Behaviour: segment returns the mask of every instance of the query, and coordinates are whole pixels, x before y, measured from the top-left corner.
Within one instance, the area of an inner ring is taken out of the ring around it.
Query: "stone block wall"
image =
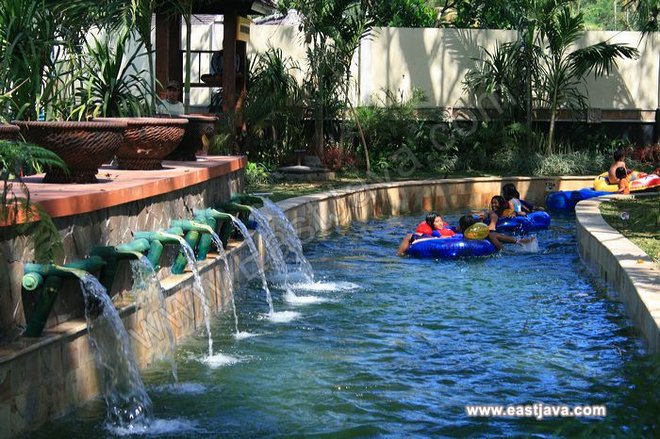
[[[130,242],[134,233],[138,231],[151,231],[168,228],[171,220],[193,217],[193,210],[216,206],[230,198],[231,194],[242,190],[242,171],[232,173],[178,190],[154,197],[78,215],[53,218],[63,242],[65,258],[57,263],[65,263],[86,258],[95,246],[107,246]],[[0,289],[5,292],[0,296],[0,340],[12,339],[25,324],[24,301],[29,301],[30,297],[22,297],[20,284],[23,273],[23,262],[33,260],[34,250],[32,240],[21,236],[0,242]],[[45,328],[51,328],[72,318],[82,316],[82,298],[77,281],[66,280]],[[130,270],[121,270],[114,284],[111,295],[130,288]],[[159,273],[160,278],[167,276],[170,268],[166,268]]]

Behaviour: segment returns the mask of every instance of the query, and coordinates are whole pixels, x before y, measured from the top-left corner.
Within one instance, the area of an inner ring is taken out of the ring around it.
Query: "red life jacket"
[[[415,233],[426,235],[433,235],[434,229],[425,222],[421,222],[417,227]],[[450,229],[442,227],[444,228],[435,231],[442,237],[451,237],[455,235],[455,232]]]

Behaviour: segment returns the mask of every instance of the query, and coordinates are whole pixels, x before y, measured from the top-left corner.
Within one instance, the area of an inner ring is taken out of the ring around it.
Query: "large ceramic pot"
[[[124,141],[116,153],[119,169],[140,170],[148,170],[161,169],[163,159],[177,147],[182,140],[188,120],[183,118],[142,117],[144,118],[96,118],[97,121],[122,120],[127,124],[124,134]]]
[[[19,126],[22,134],[26,140],[56,153],[67,165],[68,171],[57,168],[47,168],[43,182],[50,183],[97,183],[96,175],[100,166],[104,163],[110,162],[123,142],[123,133],[127,126],[126,122],[116,121],[67,122],[47,121],[14,121],[13,123]]]
[[[17,140],[20,132],[20,127],[15,125],[5,124],[0,124],[0,140],[11,140],[9,141]]]
[[[182,115],[178,117],[188,119],[184,136],[178,147],[165,158],[166,160],[185,161],[196,161],[196,153],[207,149],[208,139],[214,134],[217,117],[215,116],[192,114],[190,115]]]

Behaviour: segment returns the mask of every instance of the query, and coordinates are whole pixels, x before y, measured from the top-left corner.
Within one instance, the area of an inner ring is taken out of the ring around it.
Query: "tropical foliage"
[[[64,164],[60,158],[52,152],[38,146],[23,142],[0,140],[0,178],[2,182],[2,191],[0,201],[0,232],[3,240],[9,239],[11,234],[28,235],[33,242],[35,254],[35,260],[39,262],[49,262],[61,255],[63,250],[62,243],[57,230],[49,216],[42,210],[38,204],[31,203],[29,190],[21,178],[25,169],[34,169],[39,170],[46,166],[65,168]]]
[[[583,48],[575,49],[574,45],[585,29],[582,14],[573,14],[568,6],[569,0],[546,0],[539,2],[527,2],[527,16],[516,41],[499,45],[493,53],[484,50],[484,58],[465,78],[465,89],[476,95],[491,94],[515,121],[520,121],[520,115],[524,114],[527,126],[531,129],[531,112],[533,107],[548,109],[550,121],[545,146],[546,153],[553,153],[556,122],[559,109],[586,110],[586,98],[585,79],[590,74],[598,77],[609,73],[616,65],[617,59],[636,57],[638,53],[635,48],[621,44],[602,42]],[[532,147],[528,140],[527,146]]]
[[[293,74],[300,69],[290,58],[284,58],[281,49],[271,49],[259,55],[253,65],[250,74],[250,92],[247,97],[244,113],[246,120],[250,121],[247,131],[246,146],[250,158],[269,163],[276,164],[295,149],[304,148],[303,127],[300,121],[304,118],[303,107],[303,91]]]
[[[360,40],[369,34],[373,23],[368,16],[369,1],[343,0],[332,2],[321,0],[302,0],[296,2],[304,17],[303,30],[307,45],[306,56],[309,73],[302,83],[305,94],[304,107],[311,114],[314,124],[314,129],[312,138],[315,152],[319,157],[323,155],[324,146],[327,136],[341,137],[341,127],[337,126],[337,121],[341,120],[348,101],[347,93],[350,82],[350,63]]]

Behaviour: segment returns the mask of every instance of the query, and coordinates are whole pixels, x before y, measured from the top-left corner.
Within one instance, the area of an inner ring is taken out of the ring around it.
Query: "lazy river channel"
[[[265,317],[269,309],[258,279],[236,292],[239,328],[244,337],[235,337],[232,313],[215,318],[213,325],[215,357],[207,358],[205,334],[192,338],[177,348],[178,383],[174,384],[166,364],[142,372],[154,407],[155,422],[142,434],[163,437],[355,437],[570,436],[581,433],[598,435],[647,435],[658,409],[652,387],[643,383],[647,358],[620,305],[611,299],[581,264],[576,249],[573,218],[554,218],[550,230],[538,232],[538,253],[516,253],[511,247],[501,255],[477,260],[439,261],[395,257],[396,248],[404,232],[414,228],[420,216],[375,220],[328,232],[305,244],[305,253],[315,272],[315,282],[292,281],[287,299],[285,288],[270,282],[276,312],[295,311],[277,323]],[[608,406],[606,418],[468,418],[464,407],[469,404]],[[132,434],[106,425],[104,403],[99,399],[66,417],[46,425],[30,437],[96,437]],[[445,217],[455,223],[457,214]]]

